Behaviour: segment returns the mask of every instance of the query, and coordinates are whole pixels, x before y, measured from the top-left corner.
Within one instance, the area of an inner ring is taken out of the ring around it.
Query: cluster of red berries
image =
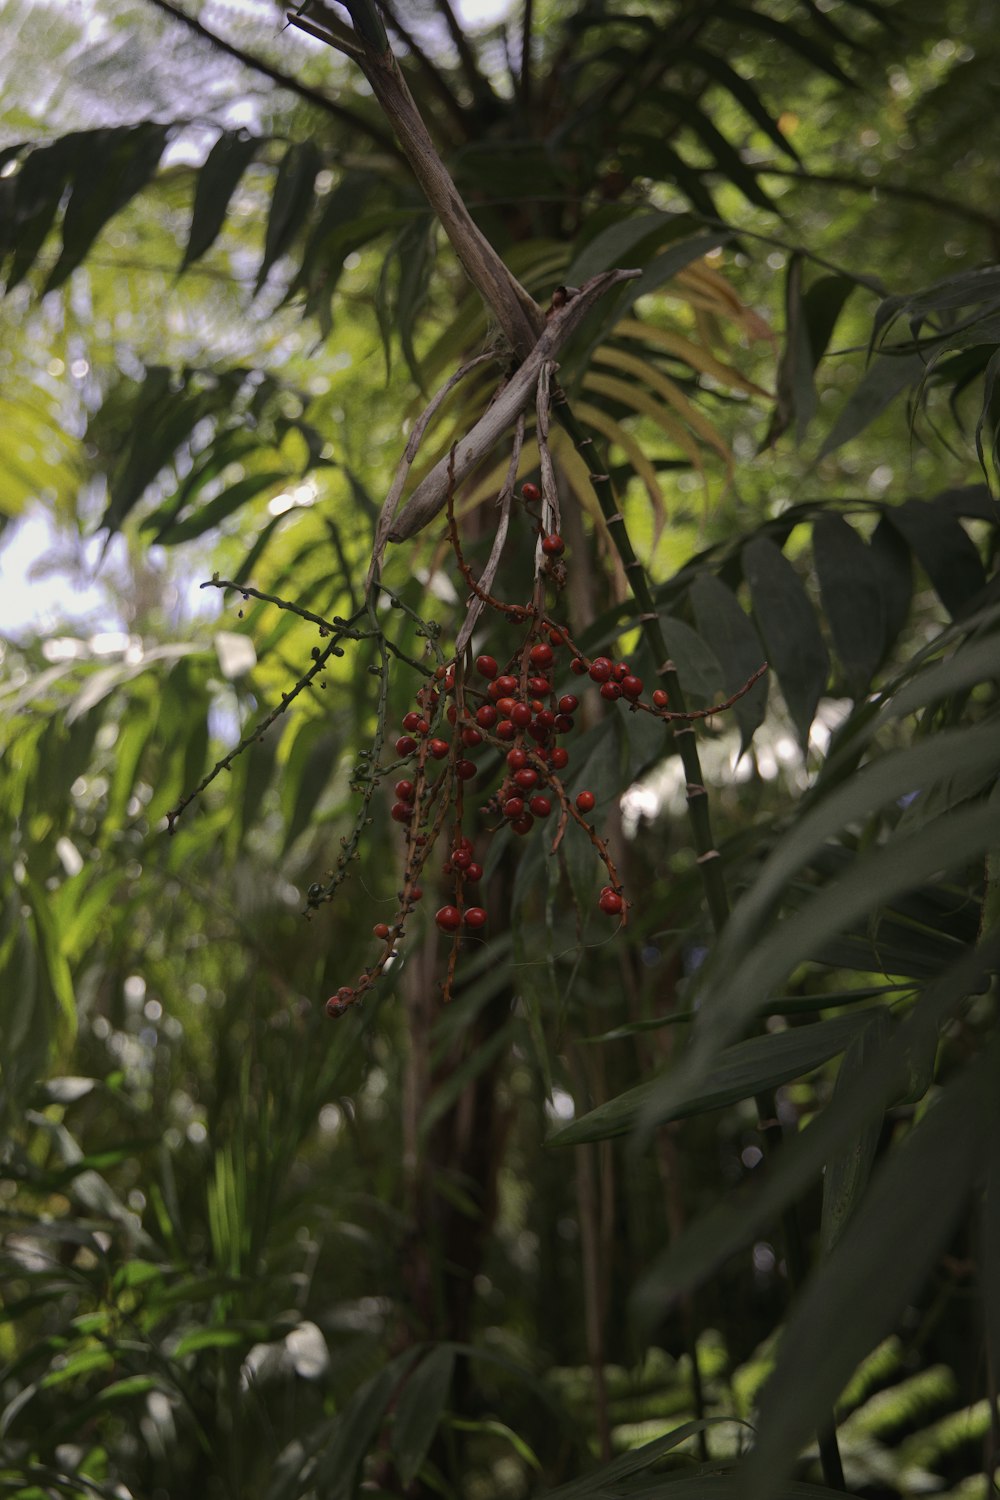
[[[553,853],[572,820],[585,831],[610,877],[596,903],[603,914],[625,920],[629,908],[607,847],[587,819],[597,805],[594,793],[586,788],[571,799],[562,782],[571,757],[562,740],[573,731],[580,701],[576,693],[560,692],[555,683],[560,653],[574,675],[590,677],[606,701],[622,700],[631,708],[661,714],[668,708],[667,693],[656,689],[649,704],[642,702],[644,684],[627,664],[602,655],[591,661],[575,645],[566,630],[537,609],[505,606],[491,600],[507,616],[530,624],[528,634],[503,671],[493,655],[479,655],[467,677],[464,663],[438,667],[433,680],[417,692],[414,706],[403,715],[394,749],[400,760],[413,763],[395,784],[391,817],[403,827],[406,847],[403,881],[395,921],[376,923],[372,933],[384,945],[381,958],[363,973],[356,988],[342,987],[326,1004],[330,1015],[340,1015],[381,973],[404,934],[405,921],[424,894],[418,882],[432,848],[447,823],[451,825],[451,845],[440,871],[451,883],[450,898],[435,914],[437,929],[454,940],[445,991],[447,996],[460,939],[480,933],[489,920],[484,906],[467,902],[467,887],[477,887],[485,874],[472,841],[462,831],[466,787],[487,770],[474,757],[491,751],[492,786],[480,810],[494,821],[489,832],[506,826],[516,836],[527,836],[537,824],[553,819]],[[566,549],[561,536],[538,527],[539,543],[548,574]],[[542,498],[538,487],[529,483],[521,491],[529,504]],[[498,779],[495,756],[500,755]]]

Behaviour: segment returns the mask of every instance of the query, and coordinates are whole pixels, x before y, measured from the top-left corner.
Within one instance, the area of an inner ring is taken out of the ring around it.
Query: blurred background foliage
[[[766,682],[698,733],[735,913],[713,938],[684,813],[684,774],[649,722],[586,703],[571,789],[592,786],[636,907],[616,938],[592,912],[598,872],[571,851],[572,889],[557,883],[539,842],[492,859],[490,939],[465,959],[456,1000],[440,1007],[438,935],[417,933],[376,999],[331,1027],[322,1002],[370,959],[370,927],[394,909],[399,834],[380,791],[338,899],[301,915],[355,827],[357,760],[376,732],[375,645],[355,644],[166,833],[166,814],[307,668],[317,629],[269,604],[199,587],[218,575],[345,617],[359,608],[376,515],[410,423],[453,367],[496,341],[354,66],[261,3],[100,3],[10,3],[0,53],[0,511],[4,606],[0,798],[0,1487],[16,1496],[348,1497],[356,1492],[514,1499],[558,1484],[563,1495],[821,1496],[831,1474],[809,1445],[836,1402],[847,1488],[869,1496],[994,1494],[1000,1457],[995,983],[998,849],[997,349],[1000,344],[1000,163],[987,134],[1000,68],[993,8],[983,1],[748,0],[538,3],[490,14],[431,0],[382,7],[402,68],[474,218],[536,299],[616,264],[644,271],[588,323],[560,370],[578,412],[601,438],[686,691],[697,708],[735,690],[767,656]],[[556,440],[571,562],[566,609],[584,649],[624,649],[645,669],[634,604],[574,450]],[[411,656],[430,648],[416,621],[436,621],[446,655],[462,615],[438,527],[386,565],[407,610],[385,627]],[[428,439],[425,470],[467,425],[497,376],[487,366],[450,398]],[[461,494],[469,556],[485,559],[502,453]],[[532,568],[530,537],[513,539],[504,574],[514,598]],[[417,675],[395,664],[388,722],[410,705]],[[509,654],[499,626],[482,647]]]

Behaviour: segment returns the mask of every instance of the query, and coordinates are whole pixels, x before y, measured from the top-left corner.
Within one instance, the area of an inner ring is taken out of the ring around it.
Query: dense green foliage
[[[556,860],[541,832],[485,841],[488,936],[463,942],[451,1002],[440,997],[450,944],[417,919],[379,985],[333,1024],[323,1003],[373,961],[372,924],[393,919],[402,858],[388,749],[425,673],[453,656],[466,592],[439,521],[387,553],[381,598],[364,590],[378,511],[417,415],[463,360],[493,350],[438,412],[414,467],[417,480],[469,429],[495,389],[505,344],[436,224],[356,64],[268,11],[204,5],[196,30],[158,6],[108,2],[85,14],[48,4],[8,8],[0,137],[0,546],[42,515],[67,576],[97,576],[102,606],[11,632],[0,661],[0,1491],[14,1495],[346,1500],[356,1493],[493,1497],[795,1497],[851,1494],[989,1496],[1000,1480],[1000,1188],[997,1011],[1000,809],[998,520],[1000,170],[982,131],[1000,59],[989,5],[771,0],[527,5],[496,24],[460,23],[446,1],[381,9],[415,99],[475,221],[535,299],[623,265],[643,273],[599,303],[559,361],[575,417],[596,437],[652,594],[654,622],[577,449],[553,428],[569,573],[559,609],[583,652],[625,654],[651,684],[659,630],[695,712],[738,692],[766,658],[767,677],[696,731],[718,858],[709,859],[681,737],[586,690],[565,786],[589,790],[632,907],[620,930],[596,909],[602,867],[575,825]],[[465,552],[477,572],[489,554],[510,444],[499,444],[456,494]],[[509,601],[529,597],[536,536],[517,514],[495,588]],[[511,625],[488,609],[474,648],[511,657]],[[537,478],[540,451],[530,412],[519,478]],[[351,41],[345,22],[315,3],[305,17]],[[337,644],[321,620],[358,626]]]

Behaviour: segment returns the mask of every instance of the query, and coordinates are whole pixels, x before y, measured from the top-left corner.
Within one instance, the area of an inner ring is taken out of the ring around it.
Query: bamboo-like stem
[[[684,695],[663,631],[644,568],[635,552],[595,440],[579,423],[562,391],[554,395],[554,413],[588,466],[590,480],[610,535],[620,556],[629,586],[639,606],[641,631],[654,657],[658,684],[668,692],[671,708],[682,714],[687,711]],[[707,793],[704,783],[695,731],[691,724],[680,721],[671,729],[685,774],[688,815],[711,920],[716,931],[720,931],[729,914],[729,903],[722,868],[722,860],[713,838]]]

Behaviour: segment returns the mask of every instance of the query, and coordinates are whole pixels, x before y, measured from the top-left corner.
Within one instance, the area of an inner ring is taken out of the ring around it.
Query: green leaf
[[[764,658],[764,649],[753,623],[730,590],[712,574],[703,573],[696,578],[690,589],[690,596],[699,633],[705,638],[722,668],[724,690],[727,696],[737,692],[760,666]],[[766,674],[733,708],[741,733],[741,753],[746,749],[765,716],[768,696],[768,680]]]
[[[808,746],[809,732],[819,700],[826,688],[829,660],[815,613],[797,573],[778,548],[767,537],[757,536],[743,548],[742,557],[756,619],[765,643],[768,661],[776,674],[804,753]]]
[[[77,167],[62,224],[62,251],[45,284],[45,293],[57,289],[82,262],[102,229],[147,183],[155,171],[166,143],[169,126],[145,122],[134,127],[91,132],[88,151]]]
[[[278,168],[267,226],[263,256],[255,284],[255,294],[261,290],[271,268],[288,247],[304,221],[313,200],[313,184],[323,162],[319,152],[311,140],[289,146]]]
[[[994,1110],[997,1047],[977,1061],[942,1096],[880,1170],[860,1211],[853,1219],[825,1267],[813,1278],[791,1315],[783,1335],[774,1371],[760,1395],[758,1437],[744,1470],[746,1500],[769,1500],[776,1477],[786,1473],[865,1355],[891,1331],[902,1310],[917,1293],[948,1242],[977,1175]]]
[[[229,486],[191,515],[181,520],[172,522],[161,528],[152,539],[152,545],[172,546],[194,539],[215,527],[263,492],[289,482],[290,476],[285,470],[269,470],[262,473],[249,475]]]
[[[398,1356],[357,1390],[337,1418],[311,1480],[311,1487],[324,1496],[324,1500],[353,1500],[359,1467],[374,1438],[392,1398],[420,1351],[416,1346]]]
[[[779,150],[801,166],[801,160],[794,146],[767,109],[753,85],[723,58],[696,44],[686,49],[687,59],[700,67],[738,102],[746,113]]]
[[[841,1237],[867,1186],[873,1164],[881,1130],[882,1118],[873,1114],[844,1149],[835,1154],[827,1164],[824,1175],[821,1229],[821,1242],[824,1255],[828,1255]],[[869,1013],[870,1018],[849,1045],[838,1075],[833,1099],[841,1098],[857,1085],[857,1079],[871,1059],[883,1049],[891,1033],[891,1023],[887,1012],[882,1008]]]
[[[957,519],[935,503],[912,499],[886,511],[886,518],[911,546],[952,618],[967,612],[985,587],[986,575],[977,548]]]
[[[721,665],[710,645],[684,621],[668,615],[661,615],[661,623],[671,659],[673,660],[685,694],[707,703],[716,698],[723,686],[724,676]]]
[[[879,574],[868,547],[842,516],[832,513],[818,518],[813,529],[813,554],[824,609],[851,696],[857,698],[864,694],[883,655],[883,606]]]
[[[682,1073],[648,1081],[603,1104],[549,1137],[549,1145],[573,1146],[630,1133],[640,1120],[646,1129],[676,1119],[709,1112],[799,1078],[843,1051],[866,1023],[864,1016],[846,1015],[814,1024],[752,1038],[720,1052],[707,1075],[694,1086]]]
[[[1000,957],[1000,935],[968,951],[922,995],[912,1011],[880,1047],[875,1048],[848,1085],[838,1091],[829,1106],[802,1131],[786,1141],[772,1163],[748,1179],[706,1213],[655,1261],[638,1283],[632,1298],[633,1314],[641,1327],[651,1329],[680,1295],[710,1278],[727,1259],[765,1230],[788,1203],[801,1195],[824,1167],[852,1139],[880,1117],[887,1105],[907,1089],[909,1074],[908,1056],[932,1041],[969,995],[978,991]]]
[[[910,550],[898,532],[884,515],[872,535],[870,546],[870,558],[877,578],[881,600],[881,614],[883,622],[883,654],[887,655],[896,641],[909,615],[913,589],[913,570]]]
[[[624,1494],[633,1494],[633,1487],[622,1483],[652,1466],[661,1457],[700,1432],[708,1430],[718,1423],[740,1419],[717,1417],[710,1417],[681,1423],[672,1431],[652,1441],[633,1449],[588,1475],[544,1492],[540,1500],[587,1500],[591,1497],[604,1497],[616,1494],[620,1485]],[[662,1484],[673,1484],[676,1480],[664,1478]]]
[[[261,143],[259,139],[239,131],[224,131],[212,148],[198,174],[189,237],[180,268],[180,274],[201,258],[214,243],[223,225],[231,198],[243,174],[254,158]]]
[[[424,1462],[440,1422],[450,1390],[456,1352],[450,1345],[444,1345],[431,1350],[411,1374],[404,1387],[396,1406],[391,1443],[394,1462],[402,1484],[407,1487],[415,1480]]]
[[[919,355],[878,356],[872,363],[842,409],[818,453],[817,461],[830,454],[862,432],[909,386],[918,384],[925,373],[925,363]]]

